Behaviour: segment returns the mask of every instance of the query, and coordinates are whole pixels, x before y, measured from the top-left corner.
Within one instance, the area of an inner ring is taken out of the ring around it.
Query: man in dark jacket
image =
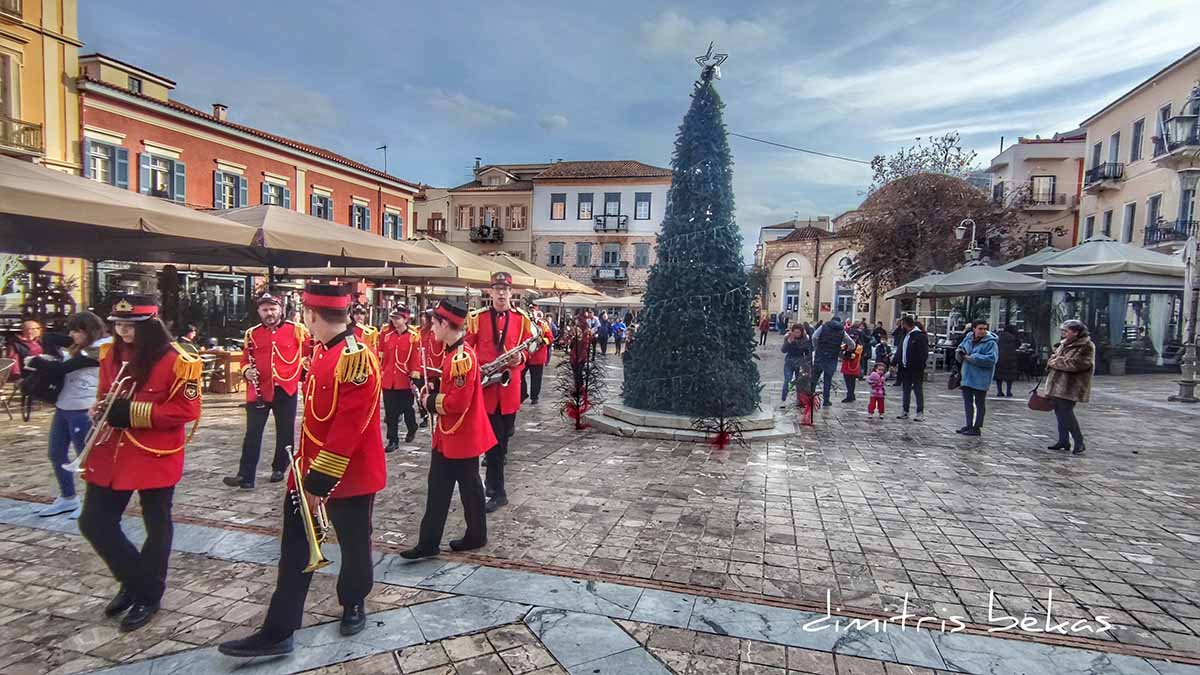
[[[831,383],[838,364],[838,359],[843,348],[850,350],[855,349],[856,343],[846,334],[843,322],[840,317],[835,316],[829,321],[824,323],[813,333],[812,340],[814,359],[814,376],[820,374],[823,378],[823,392],[822,405],[825,410],[831,405],[830,396]]]
[[[789,390],[789,386],[795,379],[801,369],[810,370],[812,359],[810,339],[801,324],[793,324],[790,328],[780,351],[785,355],[784,366],[784,379],[781,400],[781,409],[788,408],[787,401]]]
[[[905,332],[896,345],[894,360],[898,367],[898,374],[902,387],[902,412],[897,419],[909,419],[910,397],[915,393],[916,403],[916,413],[912,420],[920,422],[923,418],[923,388],[924,374],[928,353],[928,337],[916,324],[912,317],[906,315],[901,321],[901,327]]]

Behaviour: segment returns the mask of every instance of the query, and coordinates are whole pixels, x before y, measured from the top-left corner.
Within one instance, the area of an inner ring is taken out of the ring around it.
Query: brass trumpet
[[[311,508],[303,486],[304,473],[301,466],[301,452],[290,453],[291,445],[287,449],[291,455],[291,471],[295,485],[295,490],[292,495],[296,506],[299,510],[302,519],[309,551],[309,561],[303,572],[309,574],[332,563],[325,558],[321,550],[321,545],[326,539],[331,528],[324,502],[320,500],[315,507],[315,511]]]
[[[106,442],[112,436],[113,428],[107,423],[107,417],[115,401],[122,399],[131,399],[136,385],[132,380],[131,376],[122,376],[128,366],[128,362],[123,362],[100,406],[97,418],[88,433],[83,449],[73,462],[62,464],[63,468],[73,473],[79,473],[84,471],[84,463],[95,445]]]

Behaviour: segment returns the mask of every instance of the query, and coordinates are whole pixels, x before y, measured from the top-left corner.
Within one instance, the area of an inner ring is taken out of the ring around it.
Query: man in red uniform
[[[257,310],[262,322],[246,331],[241,361],[242,375],[246,380],[246,427],[238,470],[235,475],[225,477],[222,482],[231,487],[254,488],[262,438],[268,416],[275,414],[275,450],[272,462],[271,482],[281,481],[290,462],[289,448],[294,446],[294,426],[297,409],[297,395],[303,362],[308,355],[310,336],[303,326],[283,319],[283,301],[277,296],[265,291],[257,300]]]
[[[392,452],[399,447],[398,425],[400,416],[404,416],[406,428],[405,443],[411,442],[417,433],[417,423],[413,408],[414,396],[414,381],[421,378],[420,359],[420,338],[417,330],[408,325],[410,313],[407,307],[398,304],[390,311],[390,323],[381,331],[379,339],[379,356],[382,375],[383,397],[387,435],[386,452]]]
[[[171,512],[173,491],[182,475],[185,445],[200,416],[200,394],[201,360],[171,342],[169,333],[157,316],[158,309],[152,296],[127,294],[115,303],[109,320],[115,322],[115,342],[101,346],[99,388],[102,396],[108,393],[120,374],[134,394],[113,401],[104,420],[112,429],[106,439],[101,436],[86,457],[81,470],[87,486],[78,527],[120,584],[120,590],[103,611],[110,618],[128,610],[119,627],[125,632],[144,626],[156,613],[165,590],[173,531]],[[142,549],[136,548],[121,529],[121,518],[135,490],[138,494],[146,535]],[[100,411],[99,401],[93,408],[94,415]]]
[[[483,487],[479,480],[478,457],[497,443],[486,414],[478,360],[473,350],[464,341],[462,325],[467,316],[466,306],[442,300],[433,317],[433,331],[445,349],[444,358],[438,365],[443,374],[438,384],[427,386],[422,390],[422,404],[435,410],[438,415],[433,432],[433,446],[428,481],[427,502],[416,546],[400,553],[403,558],[416,559],[438,555],[455,484],[459,490],[467,526],[464,537],[450,541],[450,548],[455,551],[473,550],[486,545],[487,537]]]
[[[534,310],[533,315],[533,324],[538,328],[540,340],[536,349],[527,358],[525,366],[522,372],[522,392],[521,399],[522,403],[528,398],[532,405],[537,405],[541,391],[544,367],[548,364],[551,350],[550,346],[553,340],[553,333],[548,322],[544,319],[540,310]]]
[[[511,305],[511,275],[505,272],[496,272],[491,279],[491,308],[472,311],[467,320],[465,342],[475,350],[481,365],[491,362],[507,351],[513,349],[532,336],[532,323],[525,313]],[[519,379],[526,352],[522,351],[509,360],[505,367],[509,372],[510,378],[507,384],[495,384],[484,388],[484,406],[498,444],[487,452],[485,481],[488,500],[485,508],[489,514],[508,503],[504,474],[509,439],[515,427],[515,418],[521,404]]]
[[[424,384],[430,384],[437,379],[445,351],[445,345],[436,339],[432,326],[432,319],[435,309],[427,308],[422,315],[422,325],[420,330],[423,364],[422,370],[424,378],[426,370],[433,369],[428,375],[429,382]],[[424,429],[427,425],[430,415],[418,399],[418,406],[421,417],[419,427]]]
[[[293,650],[292,635],[302,624],[304,604],[313,572],[304,572],[309,557],[305,526],[292,490],[304,489],[311,509],[324,502],[341,550],[341,566],[337,583],[337,596],[343,608],[340,633],[348,636],[360,632],[366,625],[365,599],[373,584],[373,563],[371,550],[372,512],[375,494],[386,486],[386,465],[380,428],[379,404],[381,381],[376,354],[354,338],[347,314],[350,299],[348,287],[309,283],[304,294],[304,322],[321,346],[315,350],[305,385],[305,405],[299,451],[302,476],[290,475],[284,502],[284,516],[277,584],[261,629],[246,638],[221,643],[218,651],[229,656],[248,657],[287,654]]]
[[[361,303],[353,303],[351,311],[351,316],[355,339],[365,344],[373,351],[378,350],[378,342],[379,332],[374,326],[370,325],[369,320],[370,311],[368,305]]]

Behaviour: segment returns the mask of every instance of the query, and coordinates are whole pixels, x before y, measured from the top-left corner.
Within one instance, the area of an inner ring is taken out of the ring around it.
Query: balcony
[[[1176,221],[1161,221],[1154,226],[1146,229],[1144,236],[1144,247],[1151,247],[1166,244],[1186,242],[1189,237],[1197,233],[1197,220],[1178,220]]]
[[[471,242],[482,243],[501,243],[504,239],[504,232],[501,227],[492,225],[482,225],[471,229],[469,237]]]
[[[592,278],[594,282],[625,283],[628,281],[628,263],[621,263],[616,265],[602,265],[593,268]]]
[[[608,232],[628,232],[628,215],[599,215],[594,217],[594,231],[603,233]]]
[[[0,151],[19,154],[40,156],[44,154],[43,128],[41,124],[32,123],[0,115]]]
[[[1075,198],[1064,193],[1056,193],[1055,191],[1039,190],[1033,190],[1029,194],[1024,206],[1025,210],[1038,211],[1051,211],[1064,210],[1072,206]]]
[[[0,0],[0,17],[5,15],[13,17],[19,20],[22,18],[22,0]]]
[[[1085,175],[1084,190],[1088,192],[1096,192],[1119,187],[1117,183],[1123,179],[1124,164],[1119,162],[1107,162],[1098,165],[1088,170]]]

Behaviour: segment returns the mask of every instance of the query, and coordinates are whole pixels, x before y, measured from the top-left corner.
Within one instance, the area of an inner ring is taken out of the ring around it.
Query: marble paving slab
[[[689,595],[653,589],[644,589],[632,613],[630,620],[670,626],[680,628],[688,628],[689,624],[697,598]]]
[[[658,661],[645,650],[639,647],[567,668],[570,675],[672,675],[671,671]]]
[[[551,608],[535,608],[525,618],[525,623],[561,664],[569,667],[589,662],[639,647],[638,643],[610,619],[603,616],[573,612]]]
[[[460,596],[416,605],[410,608],[413,616],[426,640],[430,642],[520,621],[531,608],[527,605],[478,597]]]
[[[643,589],[610,583],[573,579],[534,573],[485,567],[480,568],[452,589],[453,593],[506,600],[540,606],[626,619],[629,618],[641,595]]]

